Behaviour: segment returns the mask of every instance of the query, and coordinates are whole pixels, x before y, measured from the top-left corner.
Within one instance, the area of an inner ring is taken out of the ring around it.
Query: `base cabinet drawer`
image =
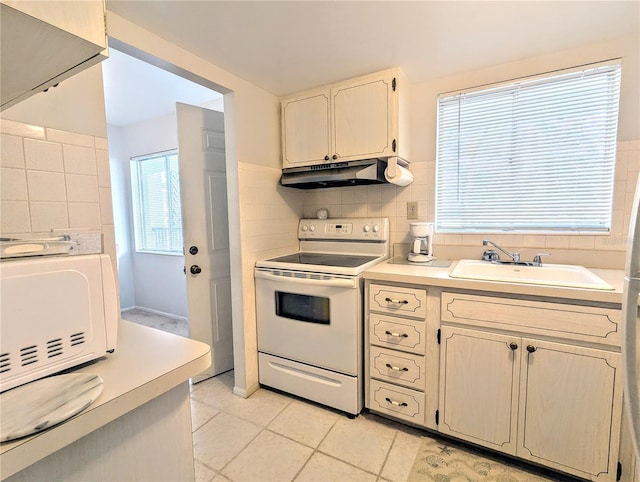
[[[591,342],[616,346],[620,346],[621,312],[619,308],[607,308],[530,300],[514,299],[471,294],[443,292],[441,300],[441,318],[443,322],[467,325],[473,328],[483,327],[492,329],[525,331],[533,335],[553,336],[559,338]]]
[[[369,340],[371,344],[418,354],[424,354],[426,350],[426,325],[424,321],[406,319],[374,314],[369,315]]]
[[[379,412],[420,425],[424,425],[425,417],[425,394],[417,391],[389,384],[375,380],[371,380],[369,385],[370,393],[370,409]]]
[[[426,299],[427,295],[426,290],[393,286],[388,286],[372,284],[369,290],[369,310],[412,317],[422,318],[426,318]]]
[[[425,369],[425,357],[372,346],[370,349],[370,363],[371,377],[402,385],[411,388],[421,390],[425,390],[425,380],[426,376]]]

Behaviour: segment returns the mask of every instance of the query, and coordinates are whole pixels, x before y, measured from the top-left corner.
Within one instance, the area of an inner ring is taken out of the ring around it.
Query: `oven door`
[[[354,376],[359,375],[362,353],[362,300],[359,277],[305,273],[292,271],[256,269],[255,273],[258,347],[258,351]]]

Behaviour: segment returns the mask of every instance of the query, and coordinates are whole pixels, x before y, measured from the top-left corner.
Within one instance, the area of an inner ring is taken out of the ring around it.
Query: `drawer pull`
[[[407,301],[409,300],[400,300],[392,299],[388,297],[386,297],[385,300],[388,303],[397,304],[401,304],[401,305],[410,303]]]
[[[409,405],[405,402],[398,402],[393,400],[388,397],[386,397],[385,400],[389,403],[395,406],[401,407],[405,407]]]
[[[385,332],[386,336],[387,335],[399,338],[407,338],[408,336],[408,334],[401,333],[403,334],[391,332],[387,330]]]
[[[402,367],[392,366],[391,364],[387,363],[386,366],[388,368],[391,370],[401,372],[405,371],[409,371],[409,369],[405,367],[400,368]]]

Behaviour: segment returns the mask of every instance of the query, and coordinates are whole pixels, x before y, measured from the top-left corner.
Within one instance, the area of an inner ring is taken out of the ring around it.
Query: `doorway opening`
[[[178,149],[177,103],[200,107],[220,113],[224,111],[223,94],[158,67],[110,46],[110,58],[103,62],[103,69],[111,176],[113,213],[118,265],[122,318],[183,336],[189,336],[214,346],[214,340],[200,339],[220,332],[212,325],[212,317],[203,316],[202,308],[198,306],[198,317],[188,315],[195,310],[189,302],[187,277],[192,277],[184,251],[168,252],[141,249],[136,240],[136,207],[132,197],[131,164],[141,157]],[[163,188],[156,186],[144,196],[158,193]],[[183,211],[189,211],[193,206],[183,205]],[[232,326],[229,313],[228,326]]]

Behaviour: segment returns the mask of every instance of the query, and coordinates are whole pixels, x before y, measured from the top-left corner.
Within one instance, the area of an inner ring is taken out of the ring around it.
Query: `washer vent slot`
[[[47,357],[50,358],[57,356],[63,355],[63,346],[61,337],[47,342]]]
[[[82,344],[86,342],[85,337],[85,333],[83,332],[79,332],[81,333],[77,333],[70,335],[70,342],[71,346],[74,346]]]
[[[21,366],[26,366],[38,362],[38,357],[37,353],[38,349],[36,344],[31,346],[25,347],[20,350]]]
[[[0,373],[3,373],[11,370],[11,358],[9,353],[2,353],[4,354],[0,354]]]

